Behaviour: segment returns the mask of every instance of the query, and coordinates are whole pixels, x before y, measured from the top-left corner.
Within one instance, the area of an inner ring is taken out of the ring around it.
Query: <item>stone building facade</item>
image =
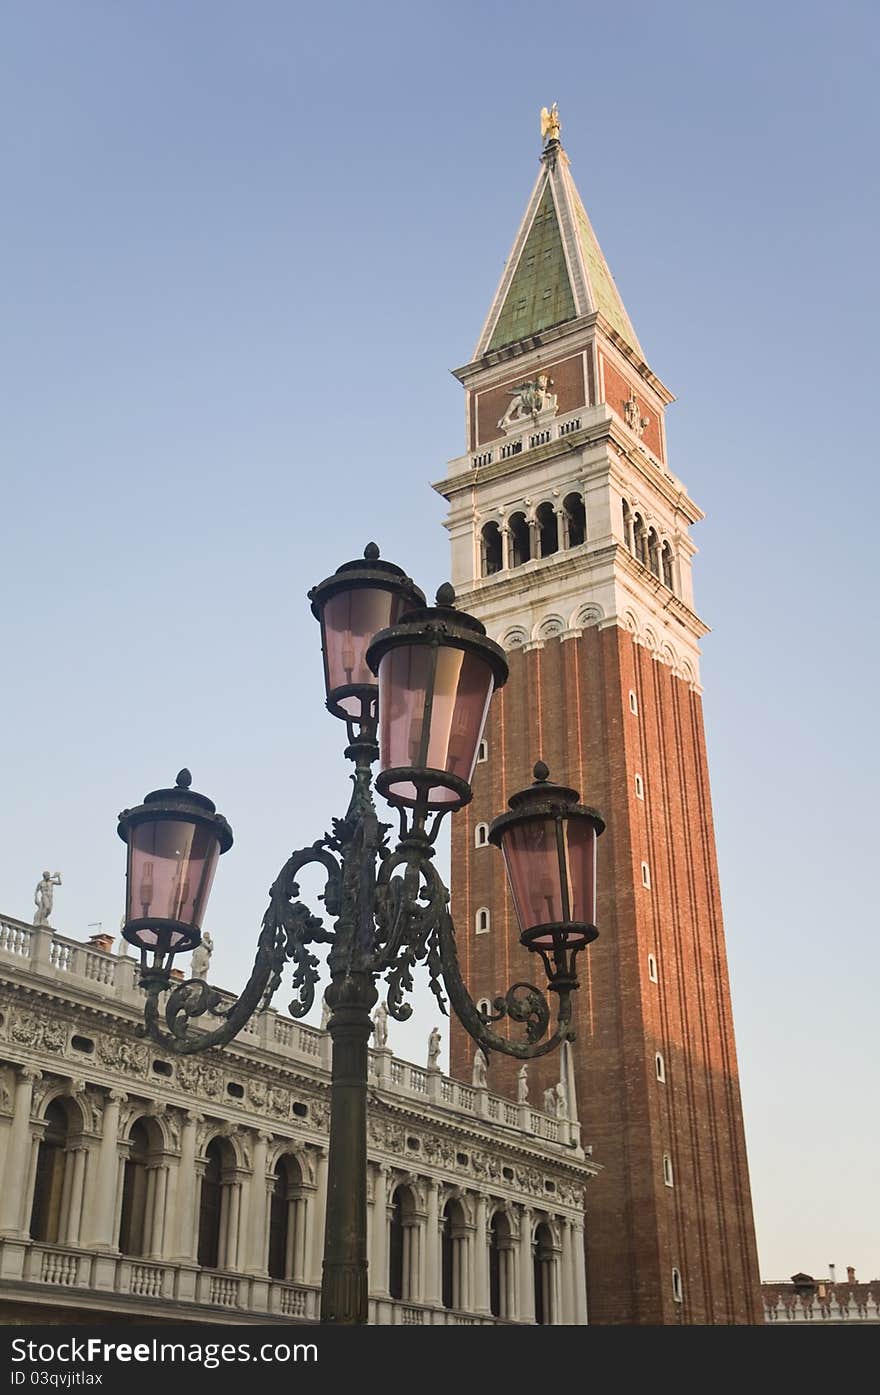
[[[174,1057],[135,1035],[144,1007],[134,960],[111,953],[109,936],[83,944],[44,927],[0,916],[0,1322],[119,1321],[316,1322],[319,1310],[329,1124],[329,1036],[270,1009],[256,1017],[235,1042],[203,1056]],[[384,1048],[372,1050],[368,1129],[368,1241],[372,1324],[584,1324],[587,1320],[584,1254],[584,1190],[600,1170],[585,1153],[577,1124],[405,1062]]]
[[[673,396],[649,366],[581,200],[556,131],[544,148],[535,185],[472,358],[455,373],[464,388],[466,448],[434,486],[447,499],[452,579],[460,606],[476,615],[509,655],[510,679],[493,700],[473,781],[474,798],[452,826],[452,902],[464,975],[473,997],[488,1001],[535,970],[519,945],[502,862],[488,843],[488,828],[513,792],[530,783],[535,760],[601,812],[608,826],[599,843],[599,938],[581,958],[575,1008],[574,1070],[584,1126],[604,1169],[588,1192],[590,1322],[615,1324],[760,1323],[763,1319],[713,825],[700,684],[699,641],[708,629],[694,607],[692,526],[704,516],[669,464],[664,417]],[[490,1064],[489,1087],[514,1096],[516,1067],[498,1056]],[[451,1070],[464,1070],[468,1038],[452,1023]]]

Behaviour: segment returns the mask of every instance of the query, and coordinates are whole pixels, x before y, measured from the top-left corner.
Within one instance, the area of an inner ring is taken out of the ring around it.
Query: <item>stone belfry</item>
[[[650,369],[572,178],[555,107],[541,114],[544,143],[539,173],[472,360],[455,373],[465,390],[467,449],[435,487],[448,500],[453,580],[459,604],[479,617],[510,657],[510,682],[494,697],[470,803],[452,830],[452,901],[465,977],[476,1000],[490,1000],[517,979],[544,983],[542,967],[521,948],[501,859],[486,840],[487,826],[543,759],[556,782],[574,787],[608,822],[599,844],[599,939],[581,956],[571,1071],[584,1142],[603,1169],[586,1199],[589,1321],[601,1324],[722,1324],[763,1321],[714,839],[699,679],[699,640],[708,631],[693,606],[691,528],[703,515],[667,462],[664,414],[673,397]],[[537,1109],[560,1074],[558,1052],[529,1067],[529,1097]],[[452,1074],[470,1080],[471,1040],[452,1020]],[[516,1064],[492,1057],[489,1087],[515,1096]]]

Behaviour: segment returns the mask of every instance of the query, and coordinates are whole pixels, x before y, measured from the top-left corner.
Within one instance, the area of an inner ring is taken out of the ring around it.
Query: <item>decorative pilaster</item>
[[[487,1224],[488,1198],[480,1192],[476,1200],[475,1236],[473,1312],[487,1316],[490,1312],[489,1277],[488,1270],[488,1233]]]
[[[441,1301],[441,1265],[440,1242],[439,1201],[439,1187],[435,1180],[429,1179],[427,1183],[427,1211],[425,1233],[425,1242],[423,1299],[428,1304],[439,1305]]]
[[[114,1230],[118,1164],[118,1142],[120,1107],[128,1098],[121,1090],[111,1089],[108,1093],[103,1113],[101,1138],[86,1210],[84,1234],[85,1243],[91,1248],[99,1250],[116,1250],[117,1235]]]
[[[518,1266],[519,1290],[518,1316],[522,1322],[534,1324],[535,1320],[534,1273],[532,1247],[533,1215],[530,1208],[524,1207],[521,1212],[519,1234],[519,1262]]]
[[[12,1123],[8,1145],[3,1189],[0,1193],[0,1235],[23,1236],[27,1222],[23,1212],[31,1197],[31,1188],[22,1191],[20,1179],[29,1177],[31,1160],[31,1145],[30,1122],[34,1085],[41,1077],[41,1071],[29,1066],[23,1066],[16,1081]]]

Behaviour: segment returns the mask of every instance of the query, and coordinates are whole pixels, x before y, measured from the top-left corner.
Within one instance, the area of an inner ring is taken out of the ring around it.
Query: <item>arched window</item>
[[[663,1153],[663,1174],[664,1184],[668,1187],[673,1187],[673,1173],[671,1159],[668,1153]]]
[[[634,716],[638,714],[638,704],[636,695],[634,691],[630,689],[629,694],[629,702],[630,710]]]
[[[632,521],[632,514],[628,502],[625,500],[622,501],[622,516],[624,539],[626,546],[632,553],[633,549]]]
[[[576,493],[567,495],[563,502],[565,535],[566,546],[570,548],[583,544],[586,539],[586,520],[584,503],[580,495]]]
[[[647,539],[648,557],[648,565],[653,574],[659,578],[661,574],[660,559],[660,544],[658,536],[655,529],[651,528],[648,533]]]
[[[634,778],[635,794],[638,799],[644,799],[644,789],[642,775],[636,771]]]
[[[655,1065],[656,1077],[659,1082],[664,1083],[666,1080],[664,1059],[661,1053],[655,1053]]]
[[[34,1194],[29,1228],[31,1237],[36,1240],[56,1243],[65,1238],[63,1207],[65,1188],[65,1175],[68,1165],[69,1152],[70,1116],[65,1102],[56,1098],[48,1105],[45,1115],[46,1126],[38,1150]],[[11,1179],[14,1186],[17,1179]]]
[[[512,567],[516,567],[530,560],[531,552],[530,532],[529,525],[524,513],[518,512],[510,517],[508,524],[510,539],[510,558]]]
[[[683,1302],[683,1295],[681,1275],[677,1268],[672,1268],[672,1288],[674,1301],[679,1302]]]
[[[481,575],[485,577],[501,571],[503,563],[502,540],[501,532],[498,523],[490,522],[483,526],[480,536],[481,566]]]
[[[460,1202],[452,1198],[444,1207],[441,1241],[441,1286],[443,1307],[461,1311],[468,1307],[466,1288],[467,1278],[467,1226],[464,1212]]]
[[[650,889],[651,885],[650,869],[647,863],[643,861],[641,864],[642,884],[646,889]]]
[[[654,983],[658,982],[657,964],[656,959],[653,953],[649,953],[647,957],[649,980]]]
[[[392,1298],[408,1301],[418,1298],[418,1235],[414,1199],[409,1186],[398,1186],[393,1195],[389,1243],[389,1292]]]
[[[475,917],[475,930],[477,934],[486,933],[490,930],[490,912],[488,907],[482,907],[477,910]]]
[[[633,550],[637,560],[646,566],[648,565],[647,544],[647,535],[645,525],[641,515],[635,514],[633,518]]]
[[[232,1189],[235,1184],[235,1153],[228,1139],[216,1137],[210,1141],[206,1150],[206,1163],[202,1180],[199,1209],[198,1263],[207,1268],[234,1268],[237,1258],[237,1235],[234,1231],[236,1220],[235,1208],[231,1206]]]
[[[153,1246],[153,1232],[155,1197],[155,1179],[150,1186],[150,1158],[161,1150],[161,1134],[155,1120],[142,1117],[134,1122],[129,1133],[129,1151],[124,1166],[122,1203],[119,1236],[119,1248],[122,1254],[136,1257],[149,1254]]]
[[[489,1256],[490,1310],[495,1318],[510,1319],[514,1311],[514,1272],[513,1243],[508,1216],[502,1211],[496,1211],[492,1218],[490,1229]]]
[[[662,579],[665,586],[670,590],[674,590],[673,581],[673,555],[672,550],[668,541],[664,541],[661,552],[662,574]]]
[[[551,556],[559,550],[558,522],[556,513],[553,507],[548,501],[540,505],[536,512],[536,518],[538,534],[538,549],[540,557]]]
[[[477,824],[476,823],[474,835],[475,846],[478,848],[488,845],[488,833],[489,829],[488,824],[482,822]]]
[[[552,1325],[554,1321],[553,1300],[553,1273],[554,1251],[552,1236],[549,1226],[543,1222],[536,1227],[533,1248],[535,1320],[538,1325]]]
[[[297,1160],[288,1153],[278,1159],[274,1169],[274,1181],[270,1201],[270,1216],[268,1258],[268,1272],[270,1277],[277,1280],[300,1281],[304,1278],[305,1258],[306,1204],[302,1186],[302,1174]]]

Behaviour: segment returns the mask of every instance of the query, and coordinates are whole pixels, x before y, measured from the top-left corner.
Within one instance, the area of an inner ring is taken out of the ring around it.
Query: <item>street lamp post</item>
[[[426,964],[431,989],[445,1014],[447,999],[477,1045],[525,1060],[544,1055],[572,1036],[571,1007],[577,953],[595,937],[596,841],[604,826],[598,813],[579,804],[577,792],[549,783],[547,766],[536,764],[534,785],[510,798],[510,810],[493,821],[488,838],[502,849],[523,944],[540,957],[557,1006],[554,1031],[547,996],[531,984],[517,982],[486,1011],[477,1007],[462,980],[446,887],[431,862],[442,818],[470,801],[472,775],[491,697],[509,676],[504,653],[475,618],[455,608],[453,588],[442,585],[432,608],[410,579],[369,544],[362,559],[344,565],[309,593],[313,612],[321,622],[327,709],[346,723],[353,791],[347,812],[321,840],[291,855],[272,886],[249,983],[232,1005],[200,978],[171,986],[173,956],[197,947],[216,865],[233,840],[231,828],[209,799],[192,791],[189,771],[180,771],[175,789],[159,790],[119,816],[118,831],[128,848],[125,938],[141,950],[141,984],[146,994],[142,1033],[178,1055],[199,1052],[230,1042],[256,1012],[268,1006],[288,961],[294,964],[291,1015],[301,1019],[312,1008],[320,967],[312,946],[327,945],[329,1030],[332,1043],[330,1129],[321,1323],[358,1324],[367,1322],[366,1118],[368,1047],[378,979],[385,975],[387,1009],[399,1021],[413,1012],[405,1001],[417,962]],[[299,900],[298,874],[309,863],[325,870],[324,909],[332,929]],[[398,813],[399,833],[393,848],[374,805],[371,766],[379,760],[375,787]],[[518,1041],[493,1029],[505,1018],[522,1031]]]

